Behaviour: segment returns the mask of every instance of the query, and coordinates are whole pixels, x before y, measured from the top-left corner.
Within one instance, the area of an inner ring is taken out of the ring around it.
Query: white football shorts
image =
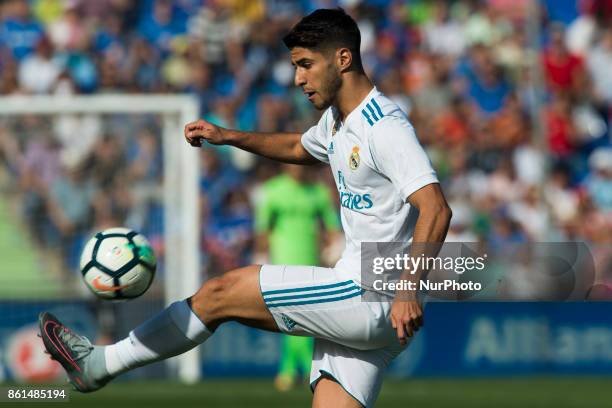
[[[405,347],[400,344],[389,320],[390,302],[362,302],[363,289],[357,282],[344,272],[331,268],[303,266],[262,265],[260,272],[260,284],[262,295],[280,330],[288,334],[315,337],[314,349],[310,380],[312,390],[323,376],[330,377],[336,381],[354,398],[365,407],[373,406],[381,387],[383,374],[390,363]]]

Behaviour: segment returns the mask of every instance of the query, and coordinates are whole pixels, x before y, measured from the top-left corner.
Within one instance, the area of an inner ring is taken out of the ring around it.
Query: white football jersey
[[[347,273],[361,283],[360,242],[406,242],[411,239],[418,214],[406,201],[407,197],[426,185],[438,182],[436,175],[405,113],[394,103],[374,87],[362,102],[341,123],[334,107],[326,109],[317,125],[303,134],[301,141],[307,151],[318,160],[329,163],[340,195],[341,218],[346,240],[346,248],[335,267]]]

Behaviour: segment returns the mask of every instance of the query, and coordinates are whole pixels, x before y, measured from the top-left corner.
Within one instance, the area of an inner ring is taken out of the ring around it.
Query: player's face
[[[300,47],[294,47],[291,51],[291,60],[292,64],[295,68],[295,75],[294,79],[295,85],[302,88],[304,93],[315,107],[320,110],[325,109],[332,104],[342,83],[342,79],[334,61],[333,56],[325,56],[323,53]]]

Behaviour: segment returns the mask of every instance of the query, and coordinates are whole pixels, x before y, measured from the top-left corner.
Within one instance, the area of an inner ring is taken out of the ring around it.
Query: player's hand
[[[191,146],[198,147],[202,146],[203,141],[207,141],[209,143],[217,145],[225,142],[223,133],[223,129],[207,121],[201,119],[196,121],[186,124],[184,130],[184,135],[186,140]]]
[[[408,342],[408,338],[412,337],[423,325],[423,316],[422,307],[418,301],[414,300],[408,300],[396,298],[393,302],[390,315],[392,327],[396,330],[398,339],[403,346]]]

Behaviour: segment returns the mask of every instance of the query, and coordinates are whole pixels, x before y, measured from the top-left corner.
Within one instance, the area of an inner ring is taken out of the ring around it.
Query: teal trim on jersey
[[[374,123],[368,114],[365,109],[362,109],[362,113],[367,120],[370,125],[373,126]]]
[[[286,293],[308,291],[333,288],[347,285],[353,283],[354,285],[354,280],[348,280],[346,281],[332,284],[324,285],[313,286],[297,288],[274,290],[262,292],[263,297],[273,294]]]
[[[368,109],[362,109],[362,113],[370,125],[371,127],[377,122],[384,117],[382,110],[373,97],[371,101],[371,105],[369,102],[364,106]],[[374,107],[373,109],[372,104]]]
[[[384,115],[380,107],[377,103],[373,97],[371,100],[371,101],[374,106],[376,109],[380,117],[382,118]]]
[[[323,378],[327,378],[332,380],[341,386],[347,394],[355,400],[364,408],[367,408],[363,401],[361,401],[350,392],[348,390],[333,374],[325,370],[321,369],[319,371],[320,375],[315,380],[310,383],[311,392],[315,393],[315,388],[319,381]]]
[[[360,289],[356,285],[352,285],[341,289],[332,291],[324,292],[319,292],[302,294],[287,296],[271,297],[267,297],[269,298],[264,297],[264,300],[266,303],[280,300],[286,300],[295,299],[316,297],[333,295],[350,292],[356,289]]]
[[[376,114],[374,110],[370,104],[366,104],[367,109],[369,110],[372,116],[376,122],[380,119]]]
[[[269,308],[287,306],[294,306],[310,304],[315,304],[333,302],[337,301],[344,300],[358,296],[366,291],[362,289],[354,293],[351,293],[347,295],[329,298],[311,300],[303,301],[287,302],[274,304],[270,304],[266,303],[267,307]]]

